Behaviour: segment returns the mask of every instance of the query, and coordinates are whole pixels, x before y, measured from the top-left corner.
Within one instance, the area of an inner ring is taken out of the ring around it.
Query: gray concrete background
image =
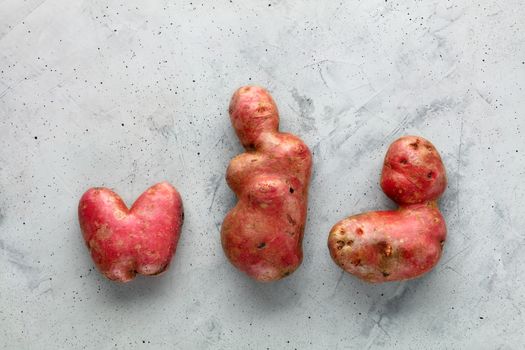
[[[394,1],[390,0],[346,1],[131,1],[1,0],[0,9],[0,344],[5,349],[445,349],[521,349],[525,340],[524,227],[525,118],[525,6],[522,1]],[[302,267],[289,278],[274,284],[257,284],[232,268],[224,257],[219,240],[220,223],[235,201],[223,178],[228,161],[242,150],[226,116],[229,99],[235,88],[251,82],[270,88],[282,114],[281,130],[299,134],[314,152],[314,168]],[[442,153],[450,181],[441,204],[450,231],[444,254],[435,270],[421,279],[402,283],[368,285],[342,272],[330,259],[325,243],[330,226],[351,213],[394,207],[377,186],[383,157],[389,143],[404,134],[418,134],[431,140]],[[111,186],[130,204],[147,187],[162,180],[171,181],[183,195],[186,217],[177,254],[168,273],[156,278],[140,278],[124,286],[106,281],[94,268],[78,229],[76,207],[81,194],[91,186]]]

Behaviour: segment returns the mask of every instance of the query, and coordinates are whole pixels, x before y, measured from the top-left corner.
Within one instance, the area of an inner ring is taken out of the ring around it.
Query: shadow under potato
[[[107,298],[112,299],[121,303],[134,302],[137,298],[141,298],[145,297],[154,299],[158,295],[163,295],[172,289],[171,279],[175,277],[171,275],[169,267],[166,271],[158,275],[150,276],[137,275],[133,280],[125,283],[113,281],[109,280],[97,271],[97,281],[101,287],[102,290]]]
[[[249,300],[250,306],[259,311],[264,310],[270,312],[274,312],[278,310],[289,309],[293,308],[300,300],[306,288],[303,284],[308,282],[297,269],[291,276],[272,282],[262,282],[252,279],[244,273],[228,265],[231,272],[224,275],[231,281],[224,281],[225,285],[227,283],[235,287],[242,296],[237,300]]]

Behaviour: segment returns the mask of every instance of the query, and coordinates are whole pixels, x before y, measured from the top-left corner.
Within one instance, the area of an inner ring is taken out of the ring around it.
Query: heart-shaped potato
[[[175,188],[167,182],[162,182],[151,187],[141,195],[129,210],[118,194],[106,188],[91,188],[82,197],[79,203],[78,211],[80,226],[86,243],[97,268],[109,279],[122,282],[131,281],[137,273],[145,275],[157,275],[166,270],[176,249],[183,220],[183,209],[181,197]]]

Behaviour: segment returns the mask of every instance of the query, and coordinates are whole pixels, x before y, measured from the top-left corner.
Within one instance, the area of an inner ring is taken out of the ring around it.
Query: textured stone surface
[[[6,349],[55,348],[122,349],[295,349],[520,349],[524,343],[525,308],[525,214],[525,136],[525,5],[520,1],[268,1],[127,1],[5,0],[0,2],[0,291],[0,345]],[[281,129],[298,134],[314,151],[314,168],[302,266],[291,276],[275,284],[258,284],[229,265],[220,247],[219,230],[223,218],[235,201],[223,178],[228,161],[242,150],[227,117],[228,100],[236,87],[251,83],[263,85],[271,91],[281,111]],[[387,145],[403,134],[418,134],[429,139],[440,151],[448,171],[449,185],[440,205],[450,229],[443,258],[433,272],[415,281],[370,286],[343,272],[331,261],[325,241],[332,225],[348,214],[393,206],[378,187],[379,173]],[[183,195],[186,216],[178,251],[169,271],[159,278],[140,278],[127,285],[113,284],[95,271],[77,225],[76,207],[81,194],[92,185],[113,187],[129,203],[150,185],[163,180],[171,181]]]

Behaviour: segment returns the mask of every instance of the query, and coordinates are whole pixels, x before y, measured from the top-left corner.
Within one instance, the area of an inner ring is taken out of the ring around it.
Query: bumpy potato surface
[[[246,150],[231,161],[227,170],[226,179],[228,184],[238,197],[238,203],[225,217],[221,230],[221,240],[225,254],[233,265],[253,278],[260,281],[274,281],[287,276],[297,269],[302,260],[302,242],[307,211],[307,197],[312,163],[310,151],[303,141],[291,134],[279,132],[279,117],[277,108],[271,96],[265,89],[254,86],[248,86],[238,89],[233,95],[229,108],[231,122],[240,141]]]
[[[344,270],[366,281],[375,283],[411,279],[430,271],[440,259],[447,232],[445,222],[436,203],[446,187],[447,181],[444,167],[438,152],[430,142],[419,136],[407,136],[399,139],[390,146],[385,158],[381,179],[381,186],[386,195],[400,205],[399,210],[370,212],[349,217],[337,223],[330,231],[328,245],[333,260]]]

